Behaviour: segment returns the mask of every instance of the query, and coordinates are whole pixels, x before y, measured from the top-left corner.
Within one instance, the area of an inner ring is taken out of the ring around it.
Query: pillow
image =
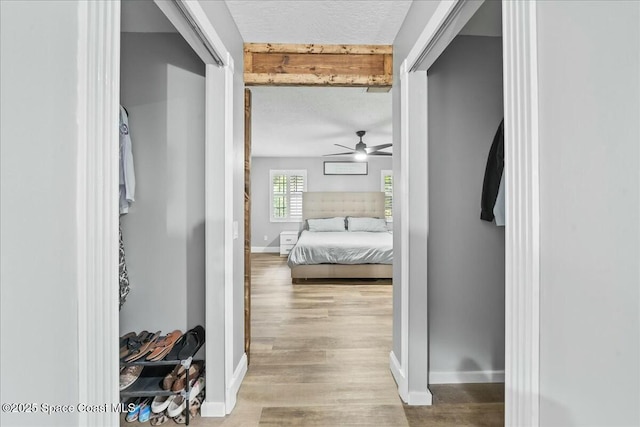
[[[312,219],[308,219],[307,222],[309,231],[318,232],[332,232],[345,231],[345,217],[333,217],[335,218]]]
[[[348,231],[382,232],[387,232],[388,230],[385,219],[381,218],[361,217],[347,217],[348,225]]]

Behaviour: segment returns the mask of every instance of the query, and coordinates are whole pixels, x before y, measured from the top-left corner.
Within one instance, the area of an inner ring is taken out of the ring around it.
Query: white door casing
[[[79,403],[107,405],[119,403],[118,356],[119,315],[118,310],[118,121],[120,92],[120,2],[81,0],[79,8],[81,16],[78,31],[78,121],[77,212],[78,342]],[[205,214],[206,288],[205,297],[207,362],[217,354],[218,358],[207,370],[207,398],[202,407],[203,416],[223,416],[233,408],[237,386],[230,387],[234,371],[231,366],[233,342],[232,302],[233,271],[229,264],[218,261],[232,256],[233,243],[231,238],[233,177],[233,86],[234,70],[232,58],[198,2],[191,0],[172,0],[155,2],[206,64],[206,93]],[[108,412],[79,413],[79,426],[118,425],[119,413]],[[221,179],[212,180],[212,171],[223,171]],[[216,401],[211,400],[217,388],[220,392]],[[198,37],[194,36],[193,24],[198,27]],[[221,218],[217,218],[221,206],[225,206]],[[218,365],[223,367],[219,375],[214,367]],[[217,148],[224,150],[225,156],[219,156]],[[197,46],[198,39],[208,47]],[[216,252],[222,252],[222,257],[215,257]]]
[[[535,2],[514,2],[502,0],[505,131],[506,232],[505,325],[505,426],[539,426],[539,240],[539,194],[536,6]],[[417,78],[417,67],[428,69],[482,3],[464,0],[452,0],[441,2],[401,67],[401,170],[393,173],[400,178],[402,220],[400,229],[402,246],[401,273],[401,361],[391,352],[391,369],[398,384],[401,398],[412,405],[410,381],[415,377],[418,384],[424,375],[423,366],[411,360],[411,346],[424,340],[428,341],[428,328],[422,319],[413,319],[411,308],[414,298],[411,271],[416,260],[406,253],[411,247],[411,223],[421,218],[410,210],[409,198],[411,194],[412,163],[408,154],[427,141],[419,128],[427,125],[411,119],[416,108],[424,108],[414,98],[413,86]],[[414,389],[419,397],[421,392],[428,393],[428,388]],[[427,399],[415,399],[423,404]],[[426,312],[426,294],[424,306]]]

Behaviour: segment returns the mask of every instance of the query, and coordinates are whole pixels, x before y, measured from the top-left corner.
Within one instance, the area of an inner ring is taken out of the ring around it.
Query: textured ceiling
[[[331,88],[253,87],[252,135],[252,156],[321,156],[325,154],[348,151],[332,144],[337,143],[352,147],[358,142],[357,130],[368,131],[363,140],[369,146],[392,142],[391,93],[366,93],[363,88]],[[308,44],[392,44],[412,1],[373,1],[367,0],[283,1],[271,0],[259,1],[225,0],[245,42],[262,42]],[[348,155],[333,158],[342,158],[347,161]]]
[[[311,88],[273,87],[252,87],[252,155],[258,157],[314,157],[332,153],[348,151],[332,144],[337,143],[352,147],[359,141],[354,132],[360,130],[368,131],[363,140],[369,146],[392,142],[392,132],[391,93],[366,93],[363,88],[333,88],[325,87]],[[345,160],[349,160],[350,156],[340,156]]]
[[[265,0],[261,1],[235,0],[225,0],[245,42],[340,44],[392,44],[404,20],[412,1],[389,0],[383,1],[357,0],[341,0],[311,1],[303,0],[291,1]]]

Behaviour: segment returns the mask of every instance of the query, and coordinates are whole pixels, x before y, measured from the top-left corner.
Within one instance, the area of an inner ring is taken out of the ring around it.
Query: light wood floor
[[[250,366],[238,396],[238,402],[232,414],[223,419],[199,418],[192,420],[192,426],[250,427],[255,426],[307,426],[311,427],[356,426],[503,426],[503,385],[487,384],[433,386],[436,405],[429,407],[410,407],[403,405],[397,394],[397,387],[388,368],[392,336],[392,302],[390,281],[354,282],[315,282],[311,284],[292,285],[285,259],[273,254],[253,254],[252,259],[252,341]]]

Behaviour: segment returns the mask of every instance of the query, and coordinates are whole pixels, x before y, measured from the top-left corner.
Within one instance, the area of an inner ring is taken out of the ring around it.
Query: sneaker
[[[146,398],[140,405],[139,415],[138,418],[139,422],[143,423],[149,421],[151,414],[150,398]]]
[[[135,405],[127,414],[125,418],[125,421],[129,422],[129,423],[137,421],[139,416],[140,408],[141,398],[137,398],[133,403]]]

